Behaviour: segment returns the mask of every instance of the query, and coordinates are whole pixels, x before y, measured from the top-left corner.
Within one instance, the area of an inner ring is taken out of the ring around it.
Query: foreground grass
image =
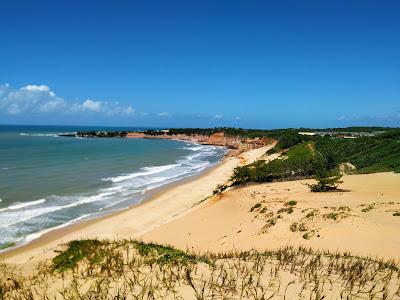
[[[274,251],[237,251],[199,254],[178,250],[168,246],[144,243],[133,240],[105,241],[92,240],[84,240],[70,242],[64,251],[59,253],[53,260],[38,266],[32,274],[26,275],[6,265],[0,266],[0,299],[232,299],[400,299],[400,267],[394,262],[353,256],[349,254],[313,251],[309,249],[288,247]]]

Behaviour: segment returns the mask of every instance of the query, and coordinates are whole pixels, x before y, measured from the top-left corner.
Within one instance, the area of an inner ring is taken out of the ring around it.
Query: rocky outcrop
[[[126,138],[139,138],[158,139],[162,139],[181,140],[190,141],[202,144],[224,146],[230,149],[237,149],[241,151],[245,151],[258,148],[269,144],[273,142],[272,140],[266,138],[262,138],[246,139],[236,136],[226,136],[223,132],[217,133],[210,135],[204,135],[194,134],[190,135],[184,134],[166,134],[168,133],[154,135],[146,134],[142,132],[129,132],[126,134]]]

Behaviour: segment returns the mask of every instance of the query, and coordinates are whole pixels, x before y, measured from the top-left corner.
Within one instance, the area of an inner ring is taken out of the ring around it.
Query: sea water
[[[0,249],[8,246],[21,244],[38,237],[44,233],[84,219],[91,218],[122,209],[145,200],[152,190],[187,177],[195,175],[220,162],[227,150],[222,147],[202,145],[189,142],[166,140],[111,138],[89,138],[59,137],[59,133],[70,133],[82,130],[136,130],[144,128],[91,128],[36,126],[0,126]]]

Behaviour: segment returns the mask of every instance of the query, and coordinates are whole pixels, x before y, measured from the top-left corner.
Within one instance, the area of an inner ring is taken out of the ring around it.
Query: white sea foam
[[[115,183],[138,177],[150,175],[162,172],[167,170],[182,165],[180,164],[169,164],[171,165],[146,167],[142,168],[140,172],[136,172],[129,174],[112,177],[103,178],[102,180],[105,181],[111,181]]]
[[[40,199],[38,200],[33,201],[18,203],[14,204],[5,208],[0,209],[0,213],[1,212],[9,210],[15,210],[23,208],[40,204],[45,202],[47,200],[45,199]]]
[[[26,133],[22,132],[21,134],[20,132],[20,136],[24,136],[39,137],[52,137],[57,138],[61,135],[70,134],[75,134],[75,132],[68,132],[50,133]]]
[[[69,208],[102,200],[105,197],[109,196],[113,194],[112,192],[106,192],[86,197],[78,197],[79,200],[65,205],[60,205],[44,207],[34,209],[13,211],[9,212],[9,210],[1,215],[0,224],[0,228],[6,227],[27,221],[33,218],[64,209]]]
[[[23,240],[23,244],[25,244],[40,237],[45,234],[51,231],[63,228],[70,225],[75,223],[79,221],[89,217],[93,215],[94,214],[85,214],[81,216],[71,220],[65,223],[61,224],[60,225],[45,229],[41,231],[27,235]]]
[[[52,230],[66,226],[90,216],[115,210],[115,208],[120,209],[141,201],[144,199],[144,194],[148,191],[179,180],[185,177],[197,174],[212,165],[210,158],[219,153],[220,147],[200,145],[192,142],[187,142],[185,149],[191,151],[186,156],[171,164],[155,166],[144,167],[131,173],[118,175],[101,179],[109,186],[98,189],[94,194],[84,195],[60,196],[49,196],[45,199],[41,199],[33,201],[13,204],[8,207],[0,209],[0,228],[7,228],[8,234],[5,235],[8,240],[11,237],[22,228],[28,228],[26,233],[29,233],[25,238],[14,238],[18,242],[26,242],[35,239]],[[72,211],[76,217],[77,210],[69,211],[63,211],[79,206],[84,205],[78,208],[82,215],[59,225],[60,222]],[[55,226],[38,232],[30,233],[37,228],[45,228],[51,224]],[[54,134],[40,134],[43,136],[51,136]],[[22,226],[17,223],[27,222]]]

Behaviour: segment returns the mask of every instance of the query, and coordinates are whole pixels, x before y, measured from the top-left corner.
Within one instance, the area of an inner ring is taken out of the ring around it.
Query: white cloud
[[[84,110],[88,110],[92,111],[97,112],[101,111],[102,107],[102,102],[98,101],[94,101],[94,100],[87,99],[84,103],[83,101],[82,107]]]
[[[215,119],[222,119],[223,117],[224,116],[220,114],[216,114],[212,117]]]
[[[8,92],[9,88],[9,84],[7,83],[3,84],[0,84],[0,97],[1,97],[6,93]]]
[[[171,115],[167,112],[161,112],[157,114],[159,117],[168,117]]]
[[[346,118],[346,116],[345,115],[341,115],[338,119],[339,120],[345,120]]]
[[[44,92],[49,92],[50,90],[50,88],[46,85],[28,85],[26,86],[21,88],[21,90],[33,91]]]
[[[40,113],[52,112],[65,106],[66,104],[64,100],[56,96],[54,92],[53,93],[47,85],[28,85],[16,90],[11,89],[9,85],[3,85],[2,92],[0,95],[0,109],[11,115],[21,114],[27,112],[42,112]]]
[[[128,114],[133,114],[135,111],[133,107],[129,105],[126,109],[125,112]]]
[[[11,115],[15,115],[27,113],[67,113],[71,114],[82,113],[100,113],[108,116],[133,114],[135,111],[131,105],[121,105],[117,102],[98,101],[96,100],[88,99],[83,102],[73,101],[68,101],[58,96],[46,85],[27,85],[18,89],[11,89],[8,84],[2,84],[0,87],[0,112],[4,112]]]

